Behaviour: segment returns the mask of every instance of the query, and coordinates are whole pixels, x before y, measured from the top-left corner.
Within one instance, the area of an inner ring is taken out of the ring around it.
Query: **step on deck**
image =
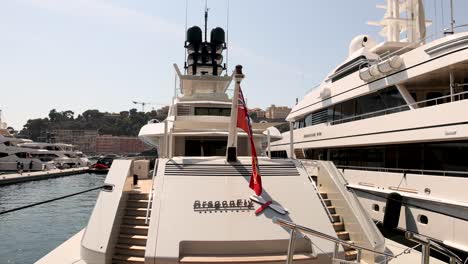
[[[179,263],[190,264],[204,264],[237,263],[235,264],[244,263],[283,263],[287,260],[287,255],[264,255],[262,256],[188,256],[182,257],[179,261]],[[312,260],[317,258],[315,256],[307,254],[295,254],[293,257],[293,263],[305,261],[308,263]]]
[[[147,211],[148,211],[146,207],[144,208],[126,208],[125,213],[126,216],[146,216]],[[152,211],[150,210],[149,210],[150,212]]]
[[[140,264],[144,263],[144,256],[146,248],[147,237],[149,228],[146,222],[146,214],[150,215],[151,210],[147,209],[149,201],[149,194],[135,191],[128,193],[127,203],[120,227],[120,232],[118,240],[112,260],[112,264]]]
[[[113,256],[112,263],[119,264],[140,264],[145,263],[144,258],[145,257],[138,257],[123,255],[119,255],[117,254]]]
[[[330,199],[328,199],[328,194],[324,192],[320,192],[320,194],[326,206],[326,208],[329,212],[332,218],[332,225],[339,239],[347,241],[352,243],[352,241],[350,241],[350,237],[349,233],[346,229],[343,220],[340,216],[336,211],[336,207],[335,207]],[[346,262],[347,261],[352,261],[357,259],[357,250],[354,249],[348,246],[343,246],[344,251],[345,250],[344,254]]]
[[[148,233],[148,226],[138,225],[129,225],[121,224],[120,231],[121,234],[126,234],[143,235],[147,235]]]
[[[138,235],[124,234],[120,234],[119,237],[119,242],[124,244],[137,245],[146,246],[147,236],[143,235]]]
[[[349,261],[356,260],[357,258],[357,250],[351,249],[352,250],[345,251],[345,260]]]
[[[343,222],[336,222],[332,224],[334,228],[334,230],[338,232],[339,231],[345,231],[345,227]]]
[[[120,255],[124,255],[140,257],[144,257],[146,247],[144,246],[139,245],[121,244],[117,244],[115,251],[116,254]]]
[[[327,208],[331,215],[332,214],[336,214],[335,206],[327,206]]]
[[[146,217],[144,216],[127,216],[127,215],[123,217],[123,219],[122,224],[131,225],[146,225]]]
[[[331,206],[332,205],[331,200],[327,199],[323,199],[324,203],[328,206]]]

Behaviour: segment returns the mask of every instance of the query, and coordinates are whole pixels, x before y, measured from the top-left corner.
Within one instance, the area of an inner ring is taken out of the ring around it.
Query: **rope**
[[[0,212],[0,216],[1,215],[21,210],[39,205],[52,202],[63,199],[81,194],[95,190],[100,189],[104,187],[104,185],[102,186],[96,187],[86,190],[71,194],[70,194],[56,198],[51,199],[44,201],[31,204],[24,206],[19,207],[12,209]]]

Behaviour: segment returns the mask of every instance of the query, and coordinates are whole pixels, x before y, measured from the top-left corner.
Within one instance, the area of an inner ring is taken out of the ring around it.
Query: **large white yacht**
[[[407,250],[404,246],[385,239],[360,204],[353,192],[346,189],[344,178],[331,162],[323,161],[276,160],[264,157],[258,159],[262,187],[257,197],[248,185],[256,163],[250,152],[261,152],[258,138],[267,137],[255,129],[248,129],[249,138],[239,131],[239,117],[241,100],[240,85],[244,77],[239,65],[233,75],[223,76],[222,54],[225,47],[224,30],[217,28],[211,31],[211,38],[202,40],[202,31],[198,26],[187,30],[187,52],[186,73],[182,74],[176,69],[180,82],[180,93],[174,99],[168,119],[161,123],[149,124],[141,129],[140,136],[159,147],[161,152],[152,169],[148,160],[114,160],[86,228],[41,259],[37,263],[55,264],[154,263],[289,263],[295,262],[306,263],[369,263],[414,263],[422,260],[429,264],[429,255]],[[230,100],[227,91],[230,82],[234,80],[234,93]],[[425,240],[423,252],[427,253],[434,244]],[[253,142],[254,149],[249,150],[249,142]],[[310,175],[316,175],[317,186]],[[461,263],[456,257],[452,256],[454,262]],[[433,258],[433,263],[441,263]]]
[[[51,163],[41,160],[40,157],[33,157],[33,153],[36,150],[30,149],[26,149],[19,146],[21,144],[31,142],[31,140],[17,138],[10,135],[9,131],[5,129],[0,129],[0,171],[15,171],[19,170],[18,165],[22,164],[23,168],[26,170],[42,170],[48,168],[55,168],[55,166]]]
[[[21,164],[24,170],[37,170],[52,169],[58,167],[62,168],[67,167],[82,167],[87,166],[89,162],[82,152],[74,150],[72,145],[67,144],[34,142],[28,139],[17,138],[12,135],[5,129],[0,129],[0,171],[14,171],[18,170],[18,165]]]
[[[70,144],[60,143],[33,142],[32,142],[25,142],[17,145],[20,147],[35,150],[39,150],[32,153],[32,156],[39,158],[44,161],[53,161],[54,164],[59,167],[84,167],[90,164],[88,160],[81,151],[76,150],[74,146]],[[40,155],[42,154],[49,154],[47,155]]]
[[[383,221],[386,198],[389,193],[395,192],[401,195],[405,206],[399,222],[399,228],[422,234],[453,248],[468,252],[468,194],[465,189],[468,184],[468,113],[468,60],[468,32],[454,32],[463,29],[452,24],[441,36],[426,36],[426,22],[422,1],[387,0],[386,5],[378,6],[386,10],[382,21],[369,23],[383,27],[381,34],[386,40],[378,44],[368,35],[357,36],[350,42],[348,58],[330,72],[318,87],[310,91],[292,110],[287,118],[291,126],[290,131],[282,134],[282,138],[271,144],[271,156],[332,161],[343,173],[348,183],[348,188],[355,190],[364,206],[374,220]]]

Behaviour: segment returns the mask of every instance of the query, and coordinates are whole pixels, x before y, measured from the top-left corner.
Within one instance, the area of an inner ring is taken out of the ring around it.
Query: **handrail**
[[[419,172],[424,175],[424,173],[439,173],[444,175],[448,173],[453,174],[468,175],[468,172],[458,171],[450,171],[434,170],[414,169],[407,169],[395,168],[375,167],[351,166],[337,165],[336,165],[337,168],[342,169],[359,169],[368,170],[372,171],[372,170],[376,171],[387,172],[393,172],[391,171],[406,173],[415,172]]]
[[[329,217],[330,222],[333,223],[335,222],[331,214],[327,208],[327,206],[317,187],[313,181],[312,184],[313,185],[316,192],[326,212],[328,217]],[[305,167],[303,163],[303,160],[298,160],[309,178],[310,178],[310,176]]]
[[[335,245],[338,244],[358,250],[358,255],[360,256],[361,249],[363,250],[377,254],[385,257],[385,262],[387,262],[388,258],[393,258],[394,256],[392,254],[381,252],[371,249],[359,246],[347,241],[342,240],[323,233],[294,223],[277,217],[273,217],[272,222],[281,226],[286,227],[291,229],[291,235],[290,245],[292,240],[294,240],[295,230],[299,230],[303,232],[335,243]],[[289,247],[288,250],[288,261],[293,254],[293,248]],[[358,258],[357,261],[359,264],[360,259]],[[335,246],[335,252],[337,249]],[[286,262],[289,263],[291,262]]]
[[[409,240],[413,241],[422,245],[423,248],[422,253],[423,257],[422,255],[423,262],[421,263],[429,263],[430,249],[433,249],[446,256],[450,258],[450,264],[461,264],[463,263],[461,259],[454,253],[442,246],[432,241],[431,239],[423,238],[411,232],[407,231],[406,233],[405,231],[405,238]]]
[[[154,186],[154,181],[156,174],[158,166],[159,160],[159,158],[158,157],[155,161],[155,164],[153,170],[152,180],[151,185],[151,189],[149,197],[145,219],[145,224],[148,224],[149,215],[149,211],[152,203],[153,198]]]
[[[437,101],[441,99],[448,98],[461,95],[468,94],[468,91],[463,91],[465,92],[456,93],[449,95],[439,97],[430,99],[407,104],[389,108],[384,109],[372,112],[366,113],[359,115],[343,118],[338,120],[334,120],[330,122],[328,122],[332,125],[338,123],[343,123],[344,121],[351,120],[362,117],[376,114],[380,113],[399,109],[411,106],[429,102],[434,101],[436,101],[436,105],[438,105]]]
[[[368,214],[366,210],[359,201],[355,192],[346,188],[349,184],[340,171],[336,168],[332,162],[328,161],[317,161],[320,165],[321,176],[323,180],[322,184],[323,188],[338,196],[336,201],[337,213],[344,216],[347,223],[360,223],[358,224],[352,224],[350,227],[352,232],[362,234],[351,238],[360,246],[373,248],[375,250],[384,250],[385,239],[384,238]]]

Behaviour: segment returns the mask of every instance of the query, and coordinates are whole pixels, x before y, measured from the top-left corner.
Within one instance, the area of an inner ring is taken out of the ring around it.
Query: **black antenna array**
[[[210,33],[210,39],[208,42],[208,30],[207,26],[209,9],[207,6],[207,2],[205,2],[205,11],[204,15],[205,21],[204,30],[204,41],[202,38],[202,32],[201,28],[197,26],[193,26],[188,29],[187,28],[185,46],[187,55],[184,67],[187,73],[191,75],[212,75],[217,76],[221,75],[222,71],[226,70],[226,66],[223,62],[223,50],[227,49],[224,29],[220,27],[213,28]]]

